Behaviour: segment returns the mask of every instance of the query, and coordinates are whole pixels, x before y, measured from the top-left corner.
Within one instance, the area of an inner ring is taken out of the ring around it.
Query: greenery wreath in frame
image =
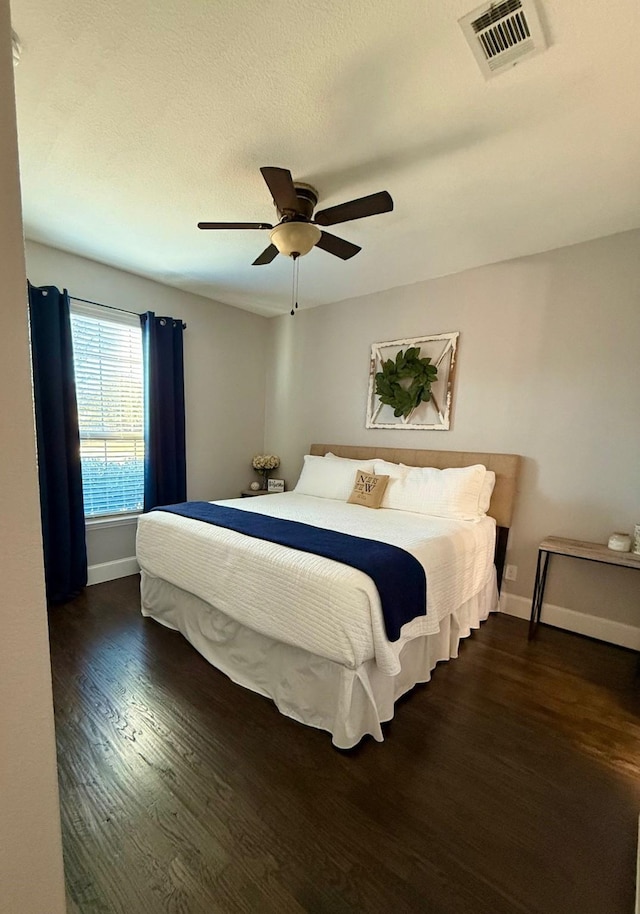
[[[437,367],[431,363],[431,357],[420,357],[420,347],[410,347],[405,351],[399,350],[394,359],[382,360],[381,369],[375,376],[375,390],[382,404],[392,407],[396,418],[401,416],[406,419],[421,402],[428,402],[431,398],[431,386],[437,379]]]

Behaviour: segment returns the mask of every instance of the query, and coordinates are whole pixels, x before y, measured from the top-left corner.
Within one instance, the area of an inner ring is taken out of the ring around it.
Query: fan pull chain
[[[298,308],[298,296],[299,274],[299,255],[295,253],[291,255],[294,261],[292,288],[292,306],[290,314],[294,317],[295,312]]]

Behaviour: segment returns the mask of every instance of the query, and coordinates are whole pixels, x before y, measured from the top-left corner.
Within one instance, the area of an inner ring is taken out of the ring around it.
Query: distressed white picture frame
[[[450,426],[459,331],[377,343],[373,343],[371,347],[366,423],[366,428],[448,430]],[[401,416],[396,418],[392,407],[382,404],[375,391],[375,374],[382,370],[382,362],[395,357],[400,349],[405,350],[411,347],[420,347],[420,357],[429,356],[438,370],[437,380],[431,386],[431,401],[420,403],[407,418]]]

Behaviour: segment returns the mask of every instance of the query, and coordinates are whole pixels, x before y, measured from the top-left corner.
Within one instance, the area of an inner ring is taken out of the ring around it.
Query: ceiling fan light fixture
[[[279,224],[270,232],[271,243],[278,249],[279,253],[288,256],[296,255],[303,256],[310,252],[320,239],[322,234],[321,230],[315,225],[301,221],[292,221]]]

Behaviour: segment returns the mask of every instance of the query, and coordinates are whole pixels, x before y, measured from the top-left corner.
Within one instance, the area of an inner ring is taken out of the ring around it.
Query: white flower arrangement
[[[252,466],[254,469],[262,472],[266,470],[272,470],[278,468],[280,465],[280,458],[275,455],[255,455],[252,460]]]

